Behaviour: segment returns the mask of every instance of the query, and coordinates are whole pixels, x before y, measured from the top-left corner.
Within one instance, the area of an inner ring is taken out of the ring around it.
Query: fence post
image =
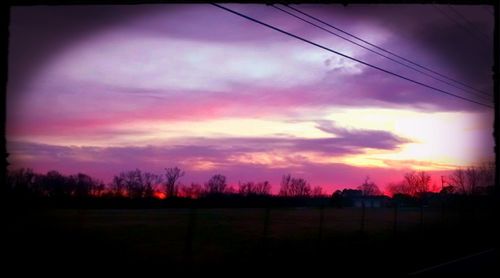
[[[320,215],[318,235],[317,248],[317,253],[320,254],[321,252],[321,244],[323,235],[324,217],[324,205],[321,205],[320,208]]]
[[[196,221],[197,210],[195,206],[190,209],[189,215],[187,231],[186,235],[185,254],[185,258],[186,266],[188,270],[191,269],[191,265],[193,260],[193,240]]]
[[[268,237],[269,231],[270,213],[270,207],[266,207],[265,211],[264,222],[263,232],[262,237],[263,251],[265,255],[266,256],[267,256],[268,250]]]
[[[424,202],[422,198],[420,205],[420,220],[419,227],[420,235],[420,239],[423,243],[425,240],[425,235],[424,220]]]
[[[396,202],[394,206],[394,213],[393,230],[394,236],[398,235],[397,234],[398,218],[398,208],[399,206],[397,202]]]
[[[361,234],[363,234],[365,229],[365,219],[366,209],[364,199],[362,199],[362,208],[361,225],[360,230]]]
[[[420,208],[420,229],[423,236],[424,230],[424,206],[423,201],[421,201]]]
[[[445,226],[445,202],[442,198],[441,203],[441,223],[443,229]]]

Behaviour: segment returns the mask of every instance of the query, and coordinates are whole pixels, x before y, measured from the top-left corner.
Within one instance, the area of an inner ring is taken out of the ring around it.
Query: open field
[[[281,264],[298,266],[297,270],[318,264],[334,265],[340,271],[345,271],[357,260],[370,269],[381,271],[389,265],[395,264],[393,271],[397,273],[407,273],[445,257],[454,251],[465,252],[488,246],[488,221],[483,221],[482,214],[475,214],[473,221],[465,224],[458,212],[424,208],[422,220],[420,209],[398,209],[397,226],[394,228],[395,212],[393,208],[366,209],[364,226],[362,222],[362,208],[324,208],[322,221],[320,208],[274,208],[270,210],[266,220],[266,210],[261,208],[246,208],[241,209],[195,209],[105,210],[49,210],[21,213],[10,218],[8,228],[9,241],[7,245],[13,263],[24,261],[70,265],[74,267],[123,264],[129,268],[142,267],[152,269],[156,266],[174,271],[199,271],[227,269],[229,265],[236,268],[252,266],[248,271],[271,265],[275,268]],[[456,240],[466,231],[475,230],[457,244]],[[398,260],[405,256],[409,258],[418,255],[420,260]],[[483,238],[475,238],[476,233],[481,233]],[[456,227],[462,227],[459,233]],[[368,269],[356,269],[362,272]]]

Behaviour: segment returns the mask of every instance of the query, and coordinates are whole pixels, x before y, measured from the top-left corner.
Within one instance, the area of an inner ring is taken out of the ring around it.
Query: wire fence
[[[449,209],[445,207],[427,207],[353,208],[334,208],[326,206],[313,207],[271,208],[200,208],[127,210],[123,209],[51,210],[46,218],[57,224],[57,228],[75,231],[85,234],[97,235],[105,240],[127,244],[130,253],[167,258],[190,267],[198,261],[222,261],[234,255],[258,253],[264,256],[271,256],[274,251],[287,245],[300,245],[312,254],[322,253],[333,242],[354,236],[358,238],[383,240],[394,238],[410,232],[417,236],[423,237],[432,233],[437,229],[446,229],[463,225],[473,225],[477,228],[489,218],[479,213],[465,214],[458,209]]]
[[[360,207],[338,208],[328,206],[304,207],[230,208],[202,208],[130,209],[52,209],[36,211],[29,219],[19,219],[7,226],[8,232],[19,242],[29,241],[28,249],[33,253],[34,247],[50,238],[66,251],[88,249],[103,253],[102,257],[114,256],[117,261],[168,263],[178,268],[193,269],[205,269],[201,266],[246,260],[257,260],[263,265],[284,256],[298,256],[308,258],[331,258],[332,252],[341,252],[342,256],[351,249],[355,250],[353,260],[357,260],[359,250],[365,257],[369,254],[382,257],[387,255],[384,244],[391,242],[407,247],[408,242],[417,239],[421,240],[413,248],[426,240],[469,228],[479,231],[494,230],[491,226],[492,212],[488,209],[477,208],[471,211],[445,205],[428,207],[390,207],[378,208]],[[21,250],[16,242],[14,250]],[[372,250],[370,246],[379,246]],[[60,237],[67,237],[66,242]],[[393,240],[403,238],[398,242]]]

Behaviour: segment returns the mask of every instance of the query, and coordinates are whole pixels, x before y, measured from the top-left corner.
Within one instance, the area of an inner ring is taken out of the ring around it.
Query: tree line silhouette
[[[121,172],[113,177],[111,182],[107,184],[86,174],[63,175],[57,171],[50,171],[45,174],[36,173],[31,169],[23,168],[7,172],[6,189],[8,198],[14,201],[28,201],[37,199],[54,200],[84,200],[97,199],[110,200],[115,199],[158,201],[162,200],[169,201],[182,199],[186,200],[213,199],[220,201],[231,199],[257,199],[265,201],[272,199],[329,199],[334,202],[345,203],[342,199],[351,198],[380,196],[384,195],[377,185],[368,177],[355,189],[348,188],[335,191],[331,196],[327,196],[321,186],[312,187],[307,180],[287,174],[282,176],[279,192],[276,196],[271,193],[271,184],[267,181],[253,182],[255,181],[239,182],[237,188],[228,185],[226,177],[221,174],[216,174],[203,184],[196,183],[182,184],[181,179],[186,173],[178,167],[166,168],[162,174],[156,174],[138,169]],[[454,170],[446,179],[446,186],[443,181],[439,194],[453,195],[492,195],[495,182],[495,162],[489,162],[478,166],[471,166]],[[405,174],[402,180],[397,183],[392,183],[387,186],[387,193],[394,198],[420,198],[436,191],[431,189],[431,176],[424,171],[412,171]]]

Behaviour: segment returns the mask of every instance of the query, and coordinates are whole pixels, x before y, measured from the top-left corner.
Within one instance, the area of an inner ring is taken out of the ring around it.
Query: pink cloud
[[[407,168],[394,168],[360,167],[337,163],[322,164],[303,160],[298,164],[287,167],[270,167],[263,165],[236,162],[226,163],[225,154],[232,152],[205,147],[181,147],[166,149],[155,147],[115,148],[65,147],[29,144],[22,144],[23,149],[12,151],[10,160],[12,168],[28,167],[40,172],[46,172],[55,168],[65,174],[71,174],[77,172],[83,172],[109,182],[113,175],[125,170],[138,168],[144,170],[161,173],[165,167],[178,166],[186,170],[186,175],[181,182],[188,183],[193,182],[204,183],[211,175],[219,173],[227,176],[229,184],[235,186],[241,181],[260,181],[267,180],[271,182],[274,192],[279,191],[279,183],[282,175],[290,173],[294,176],[306,178],[312,185],[321,185],[329,194],[338,189],[357,187],[367,175],[383,189],[388,183],[401,181],[405,172],[412,171]],[[194,156],[215,162],[218,167],[211,169],[197,169],[182,160]],[[449,175],[449,171],[428,171],[433,178],[433,182],[436,186],[440,186],[440,175]]]
[[[122,135],[141,135],[142,130],[120,130],[129,123],[140,124],[226,118],[279,118],[285,121],[299,121],[306,117],[297,111],[305,110],[320,114],[324,108],[396,108],[431,112],[454,111],[483,112],[485,108],[428,90],[364,67],[351,65],[344,60],[209,5],[141,5],[134,7],[15,7],[12,12],[7,103],[7,134],[13,167],[32,167],[40,171],[54,169],[69,173],[81,171],[106,179],[122,170],[138,167],[153,171],[179,164],[188,170],[190,180],[202,182],[215,172],[226,174],[231,182],[267,179],[277,185],[282,174],[289,173],[307,178],[314,184],[326,185],[332,190],[341,186],[355,186],[368,174],[379,184],[397,180],[404,170],[360,167],[338,164],[320,164],[301,158],[300,153],[306,151],[339,156],[357,153],[363,148],[391,150],[408,141],[386,131],[365,131],[340,129],[311,112],[307,121],[317,121],[319,129],[339,137],[322,139],[272,138],[200,139],[196,144],[123,148],[69,147],[13,142],[42,136],[92,138],[111,138]],[[491,70],[491,45],[480,51],[477,44],[467,40],[462,31],[434,14],[422,18],[418,13],[408,13],[408,6],[386,8],[301,5],[305,10],[347,30],[412,58],[483,90],[491,91],[491,76],[482,74]],[[235,9],[380,66],[445,89],[452,89],[359,49],[264,5],[249,5],[229,4]],[[283,148],[290,152],[290,168],[271,167],[227,160],[230,155],[270,151]],[[491,29],[493,23],[473,9],[465,10],[478,25]],[[201,161],[209,161],[218,167],[204,169],[192,167]],[[469,53],[483,53],[485,57],[477,57]],[[471,96],[463,92],[456,92],[463,96]]]
[[[384,148],[393,148],[402,142],[393,138],[392,145],[388,145],[387,136],[378,132],[371,133],[367,131],[363,136],[370,140],[350,140],[349,136],[359,137],[359,135],[345,134],[341,137],[328,139],[246,138],[227,138],[211,139],[203,138],[187,140],[185,144],[179,144],[163,146],[129,147],[70,147],[17,142],[10,142],[8,148],[11,155],[9,159],[12,168],[29,167],[42,172],[54,169],[67,173],[77,172],[81,171],[109,181],[114,174],[127,169],[139,168],[156,172],[161,172],[163,168],[177,165],[185,169],[189,174],[185,177],[191,181],[203,183],[210,175],[219,172],[228,176],[229,181],[233,184],[247,180],[268,180],[276,185],[283,174],[289,173],[307,178],[312,184],[325,186],[329,191],[342,186],[352,186],[362,179],[361,175],[369,175],[377,178],[382,184],[402,171],[377,168],[356,167],[337,163],[317,163],[299,155],[305,151],[314,152],[330,156],[341,156],[354,153],[358,153],[361,147]],[[277,149],[289,154],[283,157],[286,163],[279,165],[270,165],[234,160],[234,156],[256,153],[270,153]],[[197,167],[208,162],[212,167]],[[380,144],[377,140],[384,143]]]

